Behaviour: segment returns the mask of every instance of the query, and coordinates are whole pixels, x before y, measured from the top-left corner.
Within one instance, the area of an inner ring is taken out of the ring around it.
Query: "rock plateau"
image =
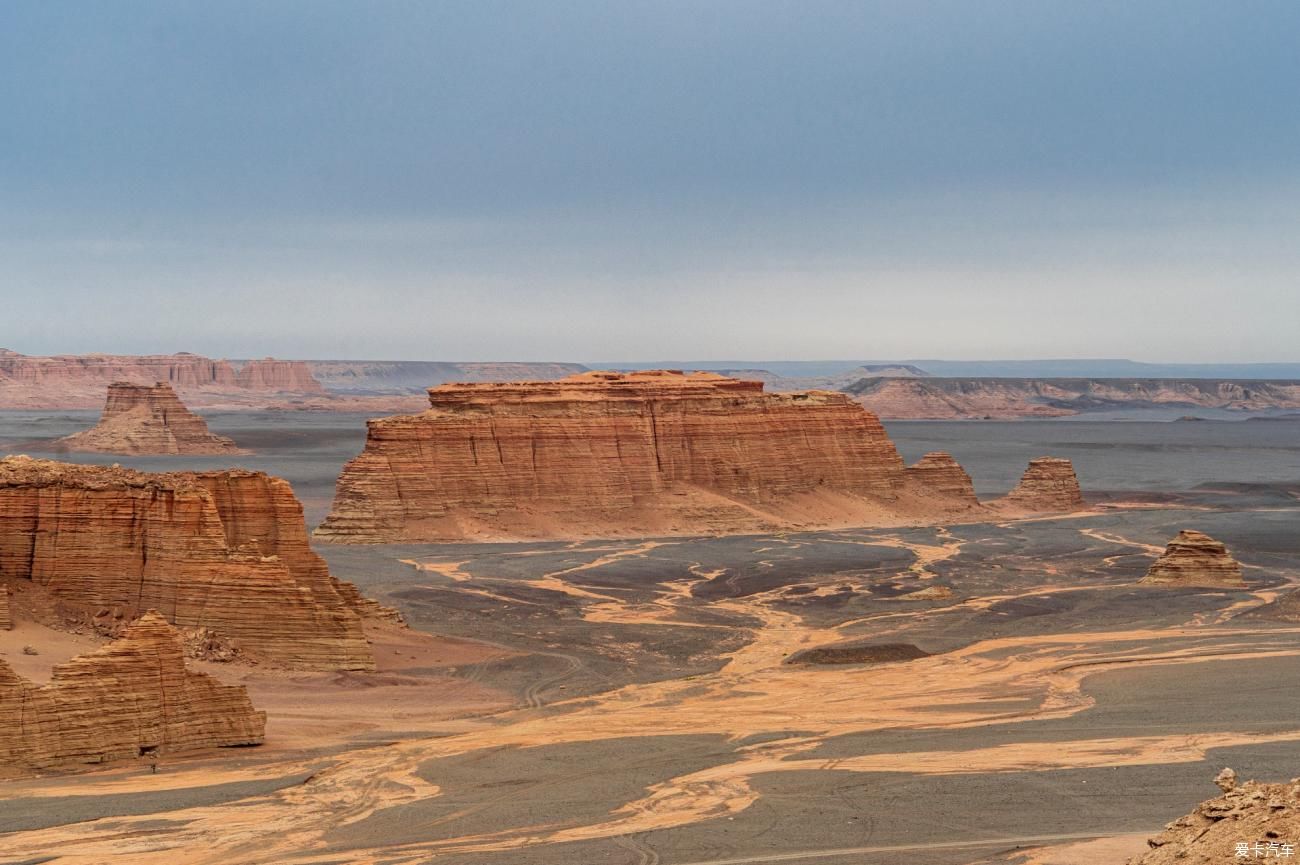
[[[1222,587],[1236,588],[1244,586],[1241,565],[1228,553],[1224,544],[1199,531],[1184,529],[1167,544],[1166,550],[1151,566],[1140,582],[1146,584],[1205,587],[1209,588]]]
[[[246,454],[230,438],[212,434],[203,418],[189,411],[166,382],[159,382],[151,386],[117,382],[109,386],[104,410],[98,424],[93,428],[58,440],[55,445],[66,450],[112,453],[132,455],[151,454]]]
[[[150,610],[124,632],[121,638],[90,653],[55,666],[48,684],[37,685],[20,677],[0,659],[0,765],[28,769],[99,762],[212,747],[254,745],[263,742],[266,715],[254,709],[244,687],[221,684],[207,674],[186,670],[180,634],[160,615]]]
[[[55,609],[85,617],[130,619],[152,607],[179,627],[211,629],[243,650],[301,668],[368,670],[375,665],[362,631],[360,614],[376,611],[352,586],[332,578],[323,560],[310,550],[302,510],[286,481],[262,473],[243,470],[149,474],[116,467],[83,466],[20,457],[0,459],[0,581],[26,580],[48,594]]]

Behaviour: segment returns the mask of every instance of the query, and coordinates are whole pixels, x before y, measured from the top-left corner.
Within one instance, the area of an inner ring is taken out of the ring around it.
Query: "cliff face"
[[[150,386],[162,381],[186,396],[193,403],[263,404],[267,396],[283,392],[319,394],[324,391],[303,363],[267,360],[249,362],[237,373],[229,362],[186,353],[145,356],[91,355],[27,356],[0,348],[0,408],[89,408],[101,405],[105,387],[117,382]]]
[[[844,388],[868,409],[885,418],[935,419],[1041,417],[1072,415],[1091,410],[1135,408],[1173,407],[1257,410],[1300,408],[1300,381],[1282,380],[1126,379],[1110,378],[898,378],[866,377]]]
[[[121,611],[127,619],[152,607],[177,626],[209,628],[245,649],[294,666],[313,669],[373,669],[373,657],[361,631],[360,617],[346,590],[340,590],[321,559],[309,551],[301,508],[286,481],[260,473],[241,471],[151,474],[119,469],[11,457],[0,461],[0,578],[32,580],[66,607],[91,613],[104,610]]]
[[[1224,544],[1199,531],[1182,529],[1177,536],[1168,543],[1165,552],[1153,563],[1141,582],[1145,584],[1164,584],[1176,586],[1217,587],[1244,587],[1241,565],[1228,553]]]
[[[12,615],[10,610],[9,595],[7,587],[0,584],[0,629],[10,630],[13,626]]]
[[[94,428],[58,440],[57,444],[68,450],[128,454],[234,454],[245,453],[229,438],[212,434],[203,418],[190,412],[179,399],[173,389],[163,381],[150,386],[119,382],[109,385],[105,407],[99,423]]]
[[[761,384],[709,374],[652,373],[586,373],[557,381],[445,385],[429,391],[431,408],[423,413],[371,421],[365,451],[346,466],[337,487],[334,509],[317,534],[335,542],[380,542],[498,536],[589,536],[709,531],[732,532],[797,524],[868,524],[905,510],[903,462],[877,419],[838,393],[766,394]]]
[[[1084,504],[1077,477],[1070,460],[1050,457],[1032,458],[1018,485],[999,504],[1012,509],[1031,513],[1064,512],[1082,508]]]
[[[302,361],[289,361],[267,358],[248,361],[240,368],[236,376],[236,381],[239,386],[253,390],[272,391],[284,391],[302,393],[325,393],[325,388],[314,378],[308,365]]]
[[[948,452],[932,452],[926,454],[916,463],[906,468],[906,476],[911,483],[919,488],[968,507],[973,507],[979,504],[971,478],[955,459]]]
[[[0,660],[0,765],[34,768],[103,761],[211,747],[261,744],[264,737],[265,713],[255,711],[243,686],[225,686],[209,676],[185,669],[181,637],[159,614],[150,611],[126,630],[121,638],[91,653],[55,666],[49,683],[40,687],[18,676]]]

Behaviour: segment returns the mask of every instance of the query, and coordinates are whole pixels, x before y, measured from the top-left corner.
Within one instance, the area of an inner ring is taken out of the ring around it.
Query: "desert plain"
[[[744,863],[1107,863],[1139,855],[1162,826],[1214,792],[1210,779],[1225,765],[1244,777],[1277,778],[1300,758],[1293,683],[1300,672],[1299,625],[1267,606],[1300,580],[1300,422],[1292,419],[1176,422],[1173,413],[1149,412],[1142,421],[888,422],[888,432],[908,462],[938,448],[954,453],[985,497],[1007,492],[1029,458],[1048,453],[1072,459],[1088,502],[1080,511],[1037,518],[719,537],[691,536],[453,544],[314,545],[335,575],[402,613],[410,628],[368,621],[375,672],[308,672],[261,664],[190,662],[224,682],[244,684],[268,720],[264,745],[14,777],[0,789],[0,861],[7,863],[357,863],[733,865]],[[252,451],[236,463],[289,479],[312,526],[325,519],[340,468],[364,445],[364,414],[236,411],[206,413],[209,428]],[[7,451],[158,471],[229,466],[230,457],[137,457],[60,453],[53,441],[94,424],[93,411],[0,413],[0,441]],[[1187,527],[1224,541],[1243,568],[1244,588],[1180,588],[1139,583],[1168,540]],[[96,638],[22,623],[0,634],[0,656],[31,679],[96,644]]]

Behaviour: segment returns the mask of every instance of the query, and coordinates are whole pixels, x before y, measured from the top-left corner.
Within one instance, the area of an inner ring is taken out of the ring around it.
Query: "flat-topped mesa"
[[[936,494],[949,501],[968,507],[975,507],[979,505],[971,478],[956,460],[947,452],[938,451],[925,454],[918,462],[906,468],[905,473],[909,481],[922,491]]]
[[[67,450],[135,455],[208,454],[247,454],[229,438],[211,433],[202,417],[189,411],[168,383],[160,382],[150,386],[117,381],[109,386],[104,410],[99,423],[94,428],[59,439],[55,445]]]
[[[648,371],[635,373],[587,372],[555,381],[447,384],[429,390],[431,408],[421,413],[369,421],[366,449],[344,467],[332,511],[316,535],[331,541],[362,543],[514,537],[593,537],[630,534],[731,533],[795,526],[868,525],[898,519],[918,503],[906,494],[903,461],[878,420],[842,393],[764,393],[763,384],[702,372]]]
[[[41,356],[26,356],[16,352],[0,350],[0,377],[16,383],[53,387],[65,384],[98,382],[104,384],[120,381],[143,383],[164,381],[178,388],[236,387],[236,373],[226,360],[216,360],[184,352],[170,355],[123,356],[104,354]]]
[[[1168,543],[1165,552],[1156,559],[1140,582],[1146,584],[1215,588],[1220,587],[1237,588],[1245,586],[1241,566],[1228,552],[1224,544],[1199,531],[1183,529]]]
[[[286,480],[243,470],[150,474],[116,467],[84,466],[20,457],[0,459],[0,579],[27,579],[42,587],[62,609],[91,616],[107,611],[129,619],[152,607],[178,627],[211,629],[246,651],[299,668],[373,670],[374,657],[363,635],[355,589],[332,578],[323,560],[310,551],[302,510]]]
[[[1069,459],[1049,457],[1032,458],[1018,485],[999,503],[1015,509],[1033,512],[1066,512],[1085,507],[1077,476]]]
[[[235,376],[238,386],[254,390],[280,391],[308,393],[325,393],[325,388],[313,375],[307,362],[280,360],[269,358],[246,361]]]
[[[0,766],[38,769],[62,765],[93,763],[206,748],[262,744],[266,714],[254,709],[244,686],[222,684],[210,676],[185,668],[181,635],[156,612],[150,611],[126,629],[121,638],[92,652],[55,666],[48,684],[37,685],[20,677],[0,659]]]

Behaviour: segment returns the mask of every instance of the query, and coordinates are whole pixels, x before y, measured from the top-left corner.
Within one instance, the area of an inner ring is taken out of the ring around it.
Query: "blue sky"
[[[0,6],[0,345],[28,352],[191,350],[216,355],[489,359],[1125,356],[1164,361],[1295,361],[1300,307],[1300,5],[1289,2],[586,2],[9,2]]]

